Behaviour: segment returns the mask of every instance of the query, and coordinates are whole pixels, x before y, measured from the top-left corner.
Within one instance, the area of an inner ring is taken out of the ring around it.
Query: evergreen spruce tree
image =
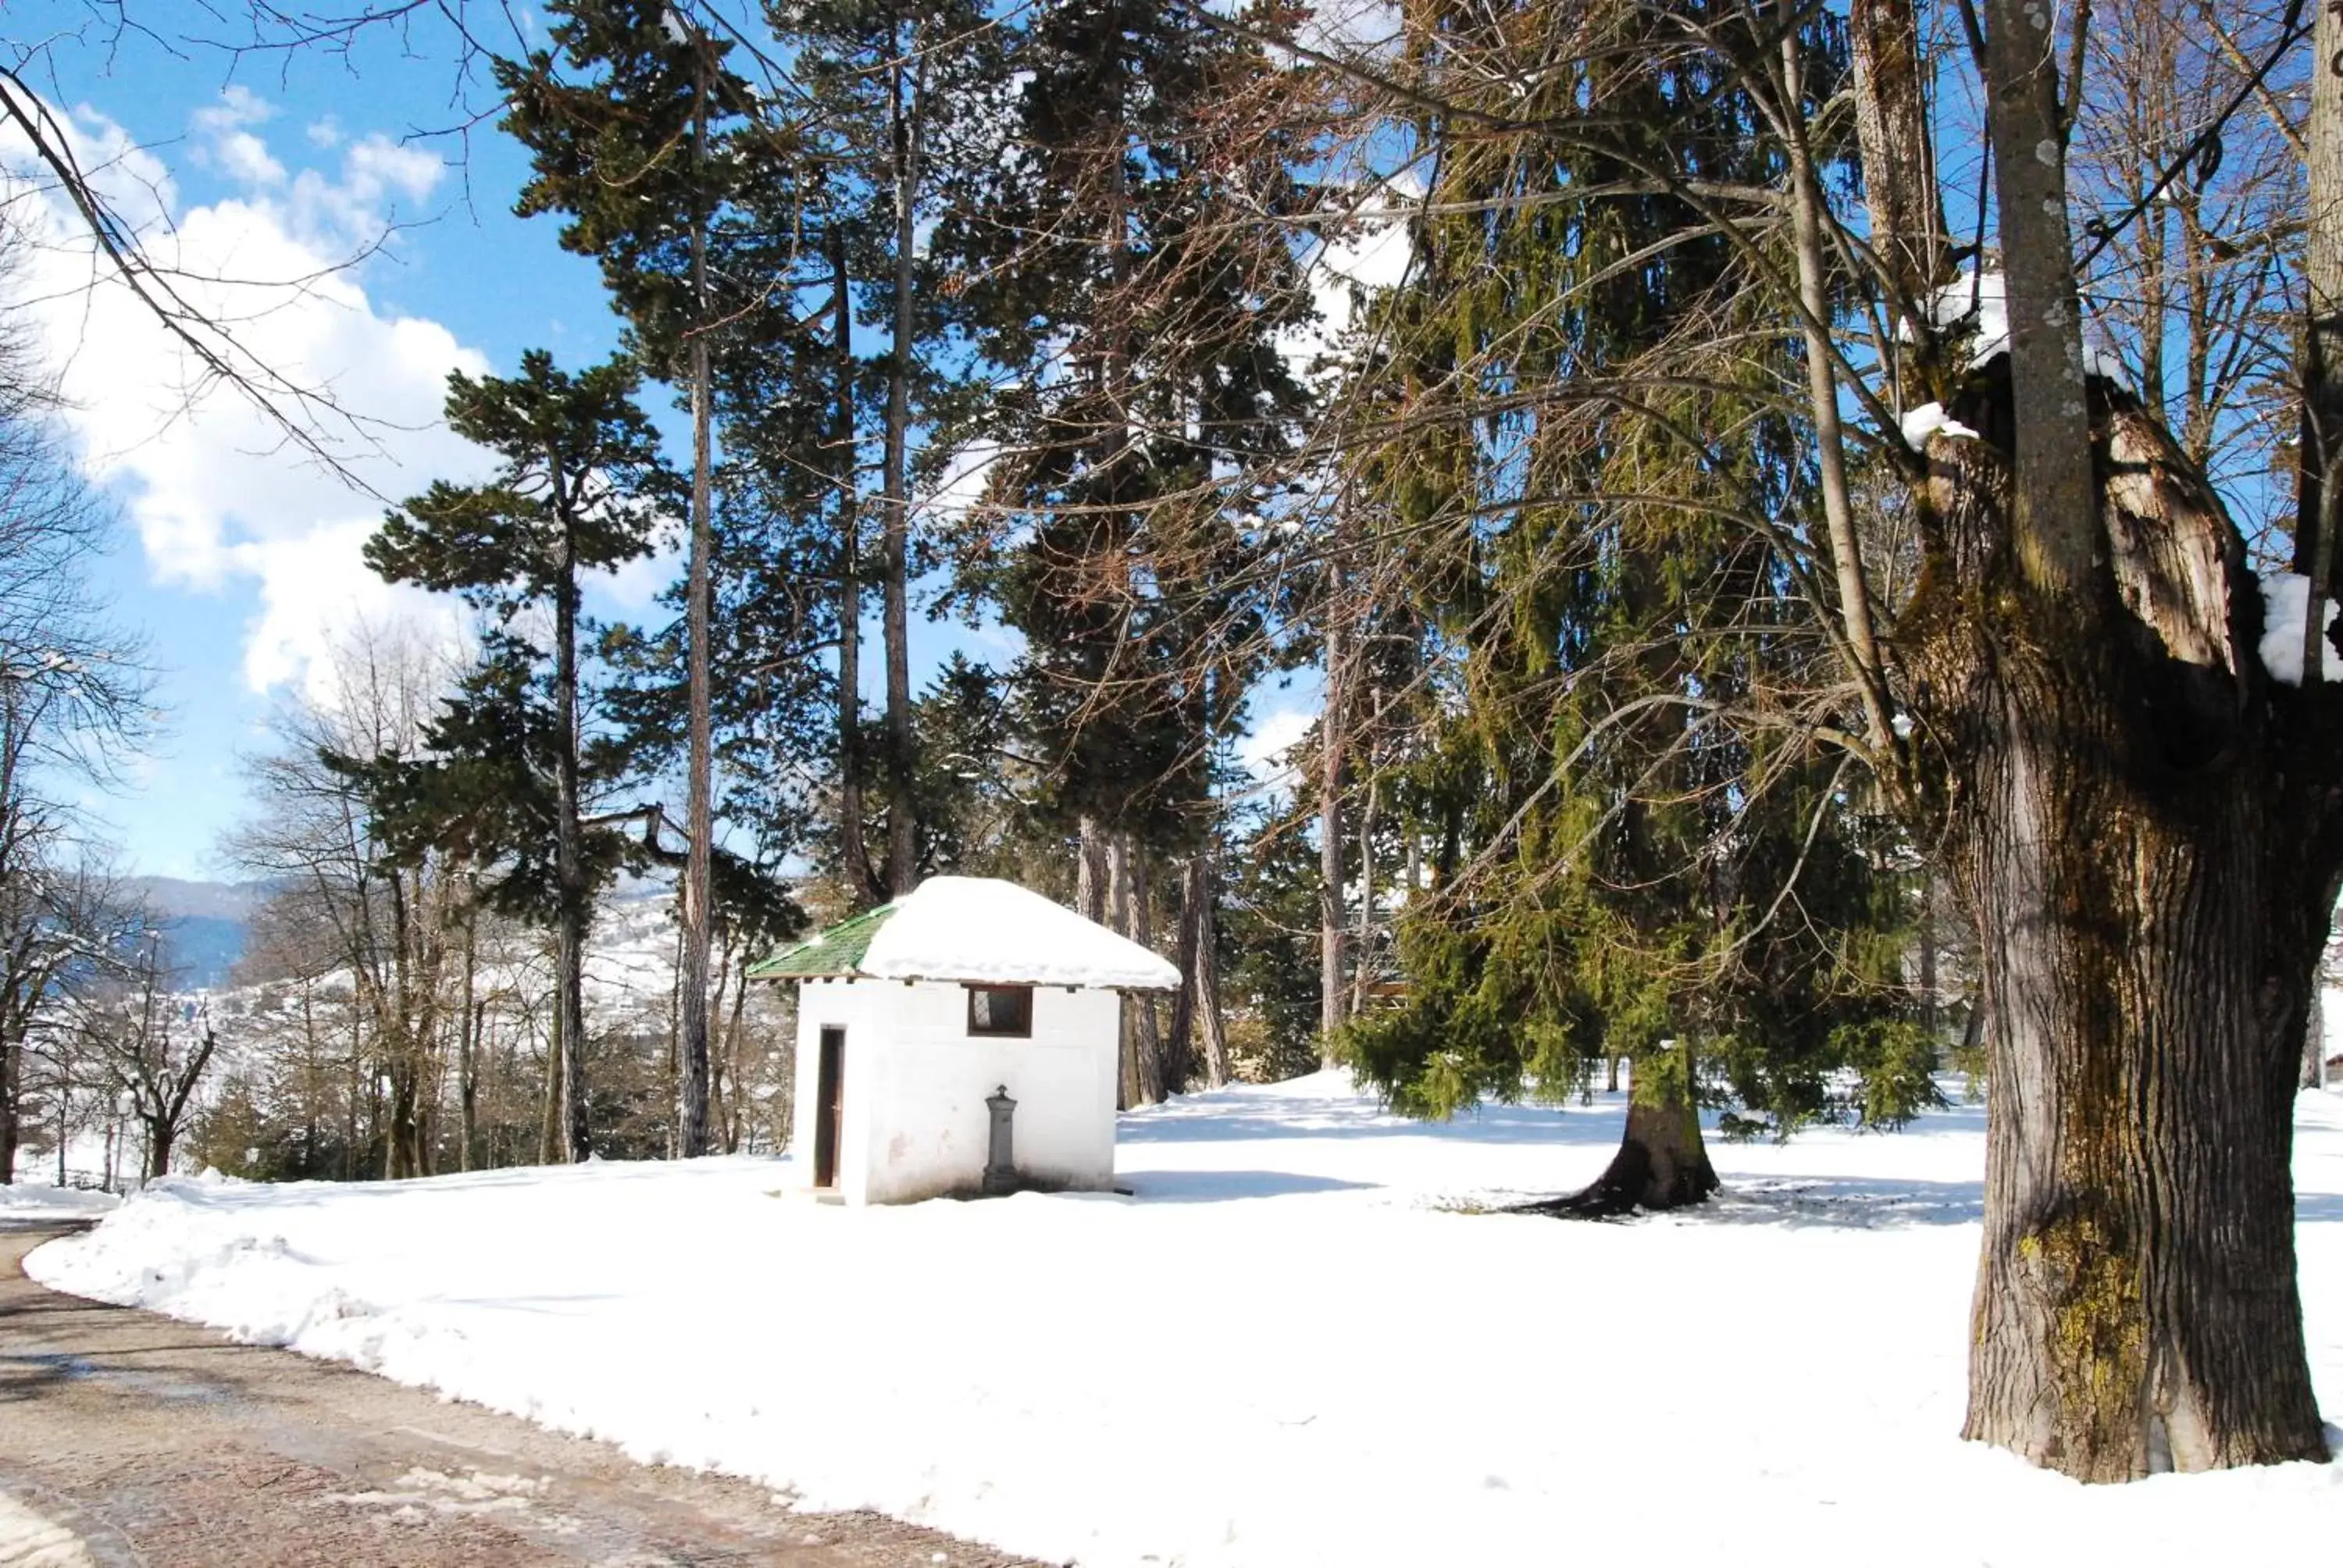
[[[1394,535],[1450,699],[1412,773],[1437,842],[1432,888],[1411,895],[1399,934],[1411,993],[1403,1009],[1359,1020],[1345,1042],[1358,1067],[1406,1110],[1446,1116],[1480,1096],[1575,1093],[1596,1060],[1629,1056],[1637,1065],[1621,1151],[1601,1181],[1554,1207],[1594,1214],[1697,1201],[1715,1186],[1696,1112],[1725,1084],[1783,1128],[1824,1111],[1825,1077],[1845,1060],[1870,1064],[1878,1104],[1891,1119],[1930,1092],[1899,1023],[1899,885],[1875,877],[1878,825],[1793,714],[1750,720],[1772,693],[1827,688],[1793,591],[1801,563],[1735,519],[1795,516],[1812,507],[1813,477],[1771,383],[1789,373],[1747,350],[1763,328],[1735,337],[1755,293],[1744,252],[1679,196],[1654,193],[1629,161],[1490,139],[1453,148],[1429,196],[1411,286],[1389,306],[1393,362],[1414,409],[1447,408],[1370,457],[1363,478]],[[1664,19],[1625,6],[1604,14],[1623,45],[1645,28],[1648,45],[1526,75],[1553,103],[1509,103],[1504,113],[1530,119],[1591,94],[1646,131],[1635,152],[1713,181],[1766,177],[1754,113],[1717,56],[1668,49]],[[1547,46],[1542,26],[1576,27],[1557,14],[1523,10],[1499,21],[1436,8],[1416,22],[1457,63],[1484,67]],[[1838,55],[1827,22],[1811,23],[1808,54],[1823,97]],[[1632,363],[1640,377],[1631,401],[1613,378]]]

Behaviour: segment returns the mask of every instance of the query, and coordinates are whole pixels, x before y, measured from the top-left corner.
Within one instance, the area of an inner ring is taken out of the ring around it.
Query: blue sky
[[[411,427],[431,411],[449,362],[508,368],[525,347],[545,345],[573,364],[608,353],[618,333],[590,265],[558,249],[553,220],[519,221],[508,210],[525,167],[518,148],[486,123],[466,136],[443,134],[488,98],[477,82],[467,103],[448,40],[422,32],[367,38],[346,59],[313,53],[239,60],[195,41],[229,25],[189,5],[141,13],[161,36],[116,35],[81,5],[10,5],[17,49],[45,40],[22,75],[74,120],[86,160],[101,159],[114,126],[150,161],[121,168],[126,206],[150,205],[146,231],[158,243],[195,245],[213,272],[275,283],[300,274],[304,256],[335,264],[380,240],[383,248],[342,276],[341,297],[276,304],[251,337],[305,342],[277,314],[322,316],[335,381],[352,410]],[[267,447],[246,410],[209,406],[196,430],[174,436],[174,358],[150,341],[92,344],[83,318],[52,300],[51,350],[64,363],[78,434],[125,512],[116,550],[96,568],[122,623],[146,635],[169,730],[150,756],[120,759],[123,783],[85,801],[129,869],[191,877],[220,873],[215,843],[244,807],[236,756],[258,746],[269,708],[301,681],[304,651],[377,605],[358,606],[346,591],[362,532],[381,508]],[[397,429],[362,471],[387,496],[420,489],[449,457],[444,443]],[[604,608],[634,608],[657,582],[644,575]],[[173,490],[207,492],[203,502],[175,507]],[[156,168],[168,178],[170,200],[153,200]],[[410,357],[396,376],[377,367]]]
[[[149,250],[187,268],[191,294],[236,320],[236,351],[331,387],[340,406],[376,423],[338,448],[350,467],[384,497],[410,495],[436,477],[463,478],[478,457],[437,425],[447,369],[509,369],[524,348],[544,346],[572,366],[609,353],[619,335],[591,264],[558,248],[556,220],[511,215],[527,159],[487,116],[495,99],[483,75],[466,79],[444,23],[363,35],[346,55],[315,50],[241,57],[215,45],[237,22],[182,0],[137,13],[149,33],[120,33],[78,0],[10,5],[10,64],[70,122],[80,152]],[[35,215],[35,265],[15,286],[43,324],[86,467],[119,504],[118,546],[96,568],[123,623],[146,638],[169,729],[148,754],[118,759],[119,783],[85,797],[96,833],[131,871],[191,877],[233,874],[216,847],[246,809],[238,758],[266,745],[266,721],[352,624],[412,618],[452,623],[457,611],[371,579],[357,553],[383,504],[301,461],[255,411],[216,387],[189,401],[180,356],[116,286],[92,290],[78,227],[57,210],[15,203],[10,213]],[[671,562],[634,568],[588,601],[599,614],[649,616]],[[996,658],[1004,639],[913,618],[914,680],[955,647]],[[1254,754],[1300,738],[1310,692],[1268,693]],[[0,169],[25,170],[25,148],[0,137]],[[506,14],[536,42],[542,25],[525,8]]]

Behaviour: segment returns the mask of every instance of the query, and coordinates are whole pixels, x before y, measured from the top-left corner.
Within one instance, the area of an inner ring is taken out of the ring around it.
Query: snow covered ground
[[[114,1210],[121,1201],[112,1193],[73,1188],[62,1188],[20,1178],[16,1182],[0,1186],[0,1225],[17,1221],[52,1221],[61,1219],[96,1218]]]
[[[1694,1214],[1597,1225],[1473,1211],[1514,1194],[1554,1192],[1592,1178],[1611,1153],[1620,1109],[1495,1109],[1441,1128],[1382,1116],[1337,1075],[1192,1099],[1124,1119],[1119,1164],[1136,1198],[1041,1196],[853,1211],[779,1195],[779,1167],[749,1159],[501,1171],[394,1185],[266,1187],[176,1179],[148,1189],[88,1235],[34,1253],[33,1273],[56,1287],[156,1308],[620,1442],[637,1455],[758,1477],[809,1507],[871,1507],[1049,1559],[1094,1564],[1483,1564],[1604,1560],[2024,1565],[2298,1561],[2343,1539],[2343,1463],[2083,1488],[1957,1439],[1982,1160],[1981,1111],[1955,1108],[1897,1135],[1814,1132],[1786,1145],[1715,1146],[1731,1195]],[[2325,1408],[2343,1417],[2343,1098],[2307,1093],[2300,1103],[2300,1242],[2309,1337]]]

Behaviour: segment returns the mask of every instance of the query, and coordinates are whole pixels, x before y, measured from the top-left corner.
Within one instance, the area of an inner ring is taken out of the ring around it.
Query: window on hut
[[[970,1036],[1031,1038],[1031,1031],[1032,987],[1029,985],[1009,986],[972,986],[968,987],[968,1032]]]

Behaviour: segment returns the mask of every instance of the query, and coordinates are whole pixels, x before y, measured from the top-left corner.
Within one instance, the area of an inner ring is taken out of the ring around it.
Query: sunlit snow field
[[[2088,1490],[1957,1440],[1983,1156],[1982,1111],[1958,1106],[1893,1136],[1821,1131],[1783,1145],[1712,1145],[1728,1194],[1692,1214],[1598,1225],[1475,1211],[1591,1180],[1616,1142],[1620,1107],[1492,1108],[1444,1127],[1386,1117],[1338,1074],[1192,1098],[1123,1119],[1118,1167],[1135,1197],[1039,1197],[854,1211],[782,1195],[783,1166],[749,1159],[501,1171],[396,1184],[266,1186],[173,1180],[129,1201],[90,1235],[40,1249],[29,1268],[56,1288],[155,1308],[620,1442],[636,1455],[757,1477],[808,1508],[871,1507],[1048,1559],[1094,1564],[1480,1564],[1574,1562],[2037,1564],[2308,1562],[2343,1540],[2343,1466],[2306,1465]],[[2298,1156],[2303,1295],[2324,1409],[2343,1421],[2343,1096],[2303,1096]]]

